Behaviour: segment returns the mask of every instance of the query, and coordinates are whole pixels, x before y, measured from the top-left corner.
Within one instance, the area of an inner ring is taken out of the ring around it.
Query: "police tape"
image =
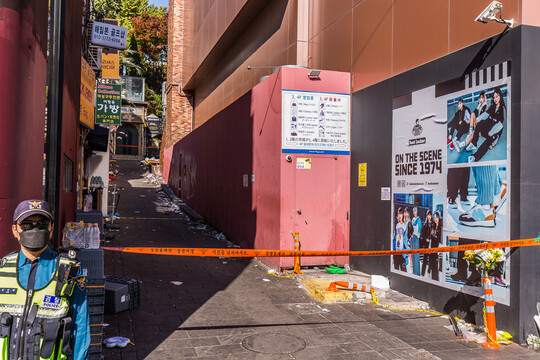
[[[156,247],[103,247],[105,250],[129,253],[150,254],[178,256],[213,257],[300,257],[355,256],[380,256],[435,253],[501,248],[533,246],[540,246],[540,238],[514,240],[452,246],[417,249],[386,251],[307,251],[285,250],[232,249],[226,248],[178,248]]]

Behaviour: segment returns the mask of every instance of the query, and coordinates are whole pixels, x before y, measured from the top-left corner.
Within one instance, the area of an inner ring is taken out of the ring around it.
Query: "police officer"
[[[86,290],[81,270],[73,255],[59,255],[47,247],[52,237],[53,221],[49,204],[41,200],[26,200],[19,204],[14,213],[12,230],[21,247],[19,251],[9,254],[0,260],[0,311],[1,315],[0,342],[0,359],[71,359],[80,360],[87,359],[90,340],[90,328],[87,307]]]

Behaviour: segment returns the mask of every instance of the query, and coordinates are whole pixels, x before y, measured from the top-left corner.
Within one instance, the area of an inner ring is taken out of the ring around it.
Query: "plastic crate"
[[[91,344],[101,343],[103,339],[103,334],[101,333],[97,334],[91,334]]]
[[[87,302],[88,306],[104,305],[105,303],[105,297],[103,296],[89,296],[91,297],[87,297]]]
[[[87,278],[85,279],[86,285],[87,287],[92,286],[104,286],[106,281],[105,277],[98,277],[96,278]]]
[[[77,260],[80,262],[83,269],[83,274],[87,279],[96,278],[104,278],[104,264],[103,249],[82,249],[76,251],[77,256]]]
[[[107,282],[122,284],[128,285],[129,292],[130,296],[130,310],[140,307],[140,281],[136,279],[123,278],[112,276],[107,276],[106,279]]]
[[[102,305],[98,305],[96,306],[88,306],[88,313],[90,316],[93,315],[103,315],[104,313],[104,306]]]
[[[101,353],[102,349],[102,344],[100,343],[91,343],[89,346],[88,352],[91,353]]]
[[[98,334],[102,334],[103,332],[103,324],[98,324],[92,325],[91,323],[90,328],[90,333],[91,335]]]
[[[103,314],[98,314],[96,315],[90,315],[89,317],[91,326],[92,325],[101,325],[103,324],[104,316]]]
[[[88,354],[88,360],[101,360],[105,358],[103,356],[100,351],[99,353],[92,353]]]
[[[100,285],[98,286],[87,286],[87,297],[96,297],[100,296],[100,297],[104,296],[105,292],[105,285]]]

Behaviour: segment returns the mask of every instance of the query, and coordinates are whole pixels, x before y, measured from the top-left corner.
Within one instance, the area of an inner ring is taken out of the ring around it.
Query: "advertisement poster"
[[[394,98],[393,120],[392,231],[392,248],[397,250],[471,244],[489,241],[510,240],[510,116],[511,62],[505,62],[467,75],[463,78],[454,79]],[[470,264],[463,259],[463,252],[422,255],[418,254],[393,256],[390,271],[475,296],[482,297],[481,276],[474,264]],[[490,273],[494,280],[494,301],[510,305],[510,292],[509,259]]]
[[[350,94],[344,94],[328,93],[288,90],[283,89],[282,94],[282,153],[331,154],[339,154],[346,155],[350,154]]]
[[[95,124],[106,124],[121,125],[121,85],[98,83],[96,94],[96,115]]]

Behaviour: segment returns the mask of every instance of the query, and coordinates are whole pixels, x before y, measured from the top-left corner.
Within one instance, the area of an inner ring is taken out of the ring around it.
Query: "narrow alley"
[[[479,344],[458,340],[453,332],[443,327],[449,324],[447,319],[418,312],[393,312],[370,303],[321,304],[309,295],[294,278],[280,278],[267,274],[268,268],[255,259],[207,258],[166,256],[105,252],[105,274],[141,280],[141,304],[138,309],[105,316],[104,338],[115,336],[127,337],[133,342],[125,348],[102,349],[106,359],[177,359],[186,358],[209,359],[454,359],[540,359],[540,355],[515,345],[505,346],[500,351],[485,349]],[[148,170],[137,161],[119,161],[110,166],[119,170],[117,184],[120,194],[118,210],[121,218],[115,222],[120,227],[114,239],[106,242],[105,246],[180,247],[226,247],[227,243],[217,239],[211,230],[203,229],[178,210],[171,207],[163,192],[153,184],[143,181],[143,174]]]

